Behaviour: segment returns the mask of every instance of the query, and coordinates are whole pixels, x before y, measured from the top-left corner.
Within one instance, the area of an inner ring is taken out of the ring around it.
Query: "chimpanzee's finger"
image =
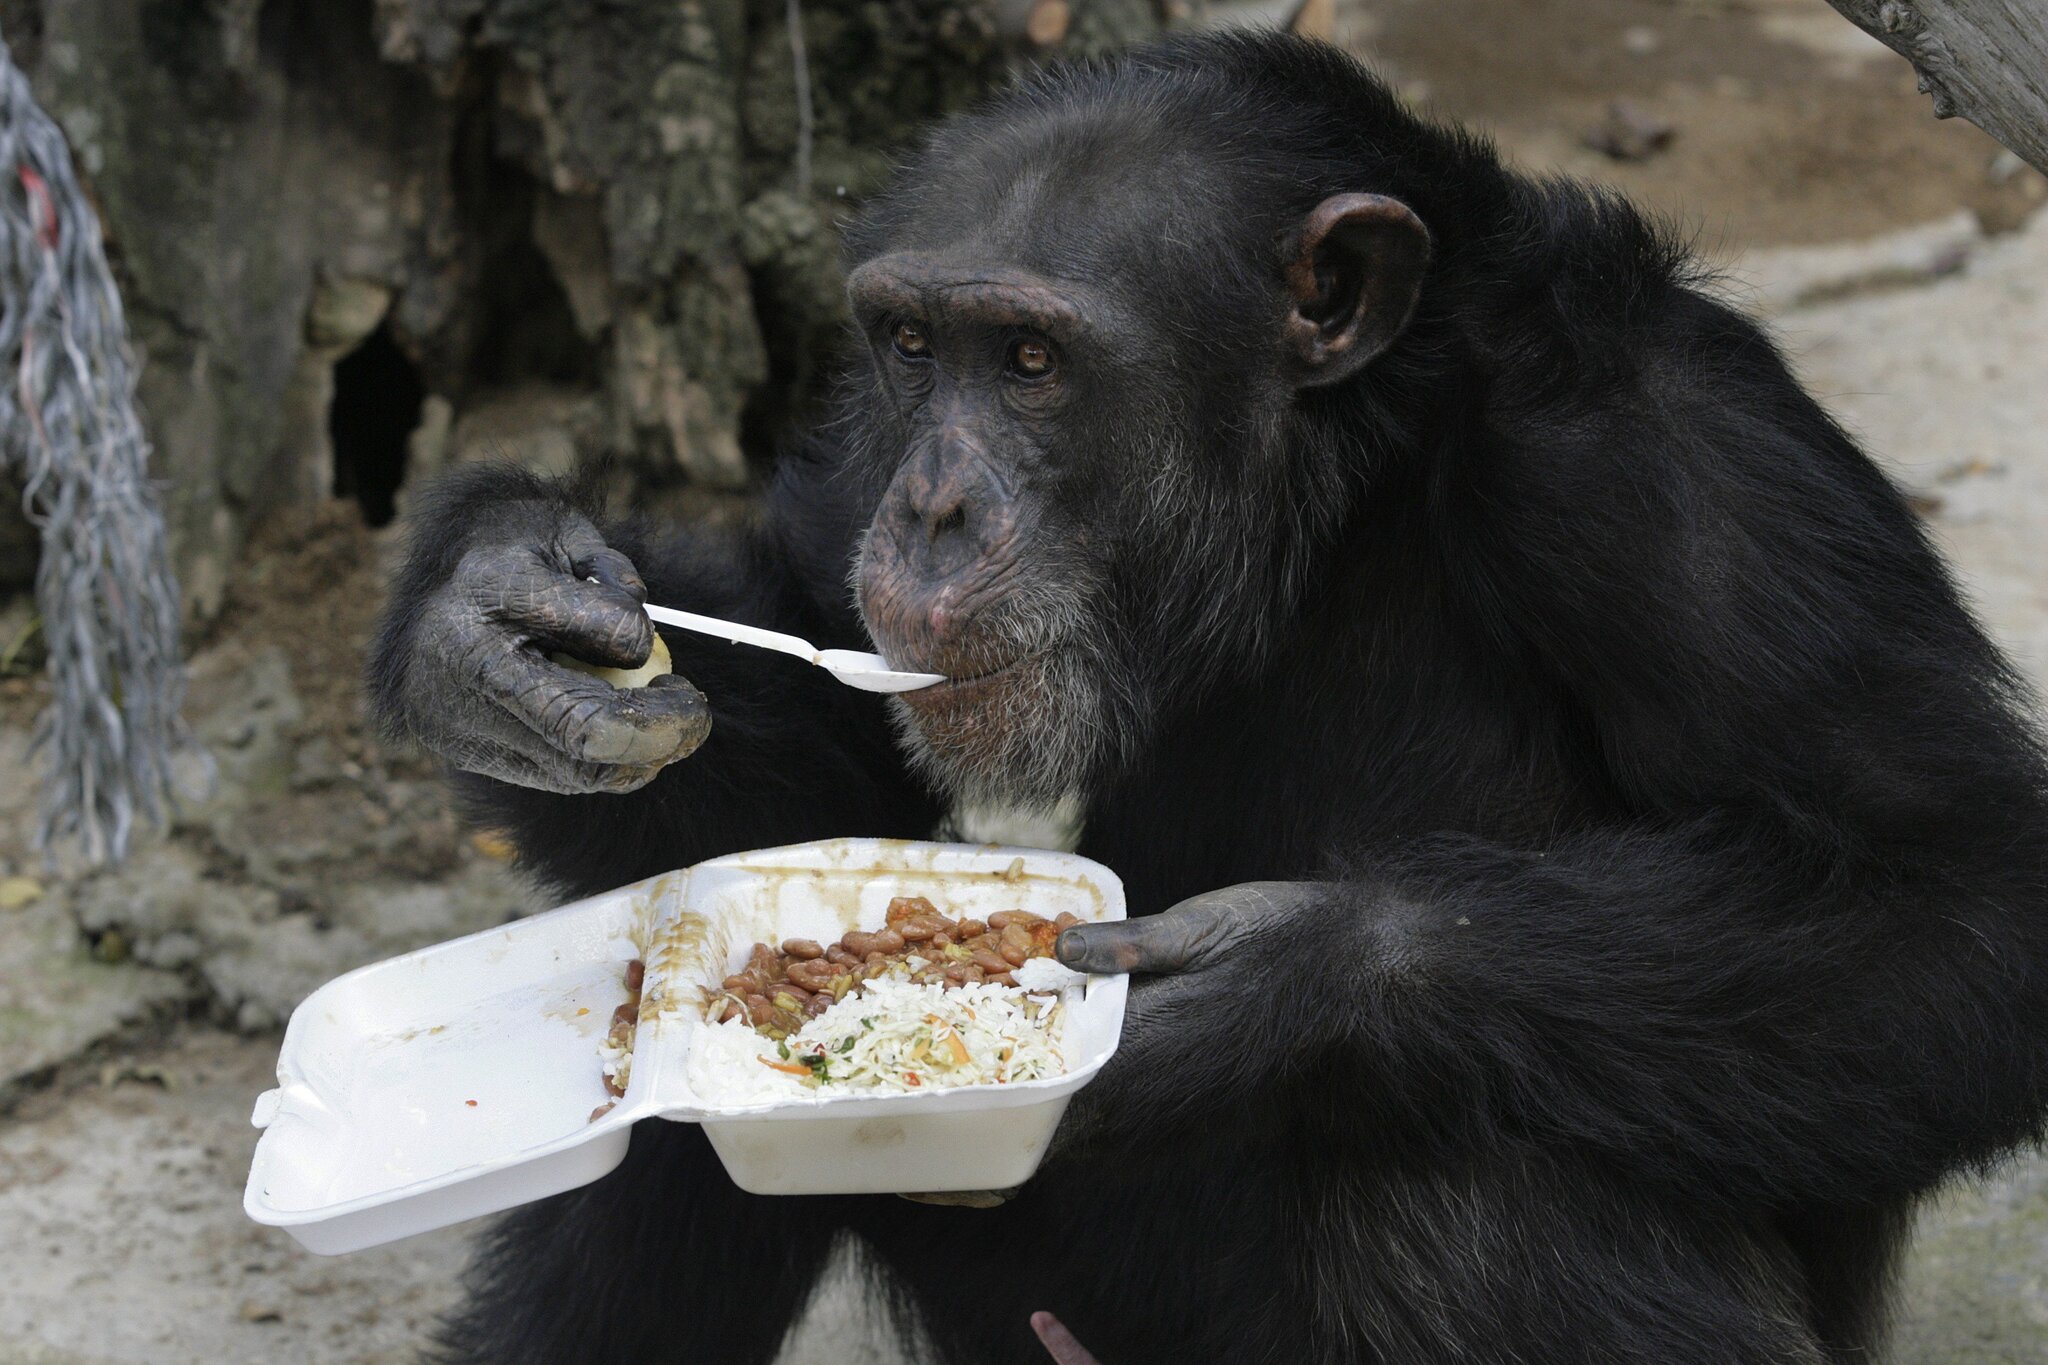
[[[527,639],[585,661],[610,667],[631,668],[644,664],[653,650],[654,629],[631,590],[562,572],[521,546],[479,551],[463,572],[476,609],[487,619],[511,627]],[[607,572],[616,572],[616,565],[606,564]]]
[[[603,545],[572,560],[572,570],[578,578],[593,579],[600,584],[623,592],[642,605],[647,601],[647,588],[632,561],[621,552],[607,545]]]
[[[449,742],[443,756],[457,768],[516,785],[561,794],[628,793],[648,784],[663,770],[660,766],[630,767],[579,762],[553,750],[509,716],[499,713],[512,735],[474,734]]]
[[[1032,1314],[1029,1321],[1032,1329],[1057,1365],[1100,1365],[1095,1357],[1085,1349],[1057,1317],[1049,1312],[1039,1311]]]
[[[556,665],[531,648],[508,648],[475,673],[493,699],[553,747],[577,761],[632,767],[658,766],[689,754],[700,744],[710,728],[710,711],[701,693],[682,679],[643,688],[617,688],[602,680]]]
[[[1078,926],[1062,932],[1054,946],[1059,962],[1076,971],[1102,973],[1168,973],[1189,970],[1200,966],[1225,942],[1235,936],[1238,922],[1235,912],[1221,905],[1190,902],[1163,913],[1139,919]]]
[[[1139,919],[1079,926],[1062,932],[1055,945],[1056,957],[1071,969],[1088,972],[1150,974],[1184,972],[1208,966],[1225,954],[1247,947],[1251,937],[1281,913],[1299,903],[1308,883],[1254,882],[1224,888],[1185,900],[1161,914]]]

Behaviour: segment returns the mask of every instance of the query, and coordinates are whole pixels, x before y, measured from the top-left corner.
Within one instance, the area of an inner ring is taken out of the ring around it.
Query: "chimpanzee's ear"
[[[1400,201],[1380,195],[1357,193],[1327,198],[1311,212],[1301,229],[1285,278],[1293,303],[1286,327],[1298,380],[1304,387],[1333,383],[1354,375],[1396,338],[1413,312],[1430,251],[1430,235],[1414,212]]]

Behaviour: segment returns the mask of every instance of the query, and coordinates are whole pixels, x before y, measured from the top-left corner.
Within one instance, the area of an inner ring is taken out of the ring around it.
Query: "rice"
[[[882,1094],[1026,1081],[1057,1076],[1067,1070],[1060,1046],[1067,1011],[1057,997],[987,982],[950,987],[882,976],[866,982],[811,1021],[783,1044],[767,1038],[741,1018],[697,1024],[690,1041],[688,1069],[692,1089],[707,1103],[743,1105],[817,1096],[822,1088]]]

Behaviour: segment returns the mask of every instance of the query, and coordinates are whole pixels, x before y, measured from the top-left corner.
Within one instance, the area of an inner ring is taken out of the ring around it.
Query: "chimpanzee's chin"
[[[1031,804],[1051,802],[1086,786],[1093,763],[1089,737],[1094,731],[1095,694],[1079,671],[1055,655],[1034,655],[992,673],[953,680],[895,698],[905,746],[915,764],[933,784],[954,798]]]

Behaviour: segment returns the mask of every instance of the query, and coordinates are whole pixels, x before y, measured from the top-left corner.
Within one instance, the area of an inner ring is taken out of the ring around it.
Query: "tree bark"
[[[142,368],[140,395],[190,618],[213,614],[247,528],[277,508],[354,495],[373,522],[441,464],[496,455],[552,471],[605,458],[618,494],[652,499],[753,486],[783,434],[812,414],[846,324],[836,231],[921,128],[999,85],[1020,61],[1104,53],[1157,31],[1160,0],[1066,0],[1066,22],[1039,47],[1025,35],[1026,0],[92,0],[31,4],[0,0],[0,23],[39,101],[63,127],[106,229]],[[26,568],[0,508],[0,604]]]
[[[1911,62],[1920,76],[1920,90],[1931,96],[1936,117],[1965,117],[2037,169],[2048,174],[2048,4],[2041,0],[1828,0],[1845,17]]]

